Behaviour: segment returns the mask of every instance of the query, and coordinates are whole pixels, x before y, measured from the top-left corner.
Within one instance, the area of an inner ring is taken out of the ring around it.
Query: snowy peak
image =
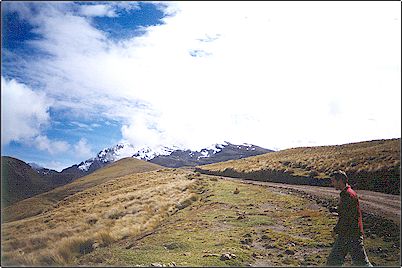
[[[116,161],[126,157],[130,157],[134,154],[136,150],[135,150],[134,146],[128,143],[120,143],[115,146],[110,148],[106,148],[99,152],[96,158],[97,158],[104,163]]]
[[[88,171],[90,166],[91,166],[95,159],[96,158],[92,158],[87,160],[86,161],[81,163],[78,165],[78,169],[80,169],[82,171]]]
[[[148,161],[159,155],[169,155],[175,150],[164,146],[156,146],[152,148],[148,146],[143,146],[141,147],[135,146],[129,143],[120,143],[115,146],[101,150],[96,157],[87,160],[78,165],[78,168],[83,171],[89,171],[91,167],[95,164],[98,166],[103,166],[109,163],[111,163],[127,157],[134,157],[138,159]]]
[[[224,142],[226,143],[219,144],[215,144],[208,147],[195,152],[199,152],[201,155],[198,156],[198,159],[208,157],[210,157],[215,154],[221,151],[230,143]]]
[[[172,152],[169,156],[164,156],[160,155],[150,160],[150,162],[164,166],[173,168],[187,166],[195,166],[237,159],[271,152],[273,151],[261,147],[250,144],[235,145],[228,142],[226,142],[219,144],[215,144],[197,151],[185,150],[176,150]]]
[[[127,157],[133,157],[138,159],[147,161],[168,167],[193,166],[209,163],[213,163],[223,161],[242,158],[255,155],[271,152],[272,150],[265,149],[254,145],[245,143],[240,145],[236,145],[225,141],[222,143],[217,143],[205,148],[196,151],[181,149],[175,146],[171,148],[162,145],[156,146],[135,146],[126,142],[120,143],[115,146],[101,150],[96,157],[87,160],[81,163],[77,166],[80,172],[89,173],[108,164]]]
[[[234,149],[240,151],[244,150],[245,151],[254,151],[259,148],[260,149],[264,149],[262,148],[251,144],[245,143],[238,145],[232,144],[228,142],[225,142],[221,144],[215,144],[206,148],[202,149],[198,151],[201,155],[197,157],[200,158],[210,157],[222,151],[229,150],[229,149],[233,150]]]
[[[175,150],[164,146],[157,146],[156,148],[152,149],[149,147],[144,147],[136,150],[136,152],[131,156],[141,160],[146,160],[148,161],[160,155],[169,155]]]

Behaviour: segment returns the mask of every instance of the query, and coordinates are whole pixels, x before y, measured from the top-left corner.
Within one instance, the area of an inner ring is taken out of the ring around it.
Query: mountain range
[[[50,169],[42,167],[34,163],[26,163],[20,160],[10,157],[2,157],[2,204],[6,206],[18,201],[38,194],[71,182],[76,179],[90,174],[99,169],[126,157],[131,157],[146,161],[166,167],[173,168],[188,166],[195,166],[214,163],[223,161],[232,160],[273,152],[274,151],[250,144],[237,145],[227,142],[220,144],[215,144],[209,147],[196,151],[181,149],[175,147],[171,148],[163,146],[153,147],[145,146],[139,147],[125,142],[102,150],[94,157],[64,169],[60,172]]]
[[[216,144],[198,151],[186,150],[161,146],[152,148],[147,146],[143,147],[136,147],[128,143],[120,143],[113,147],[104,149],[98,153],[96,157],[87,160],[77,165],[77,169],[86,172],[90,172],[117,160],[127,157],[134,157],[141,160],[145,160],[163,166],[173,168],[187,166],[194,166],[219,162],[224,161],[237,159],[267,153],[273,151],[261,147],[250,144],[235,145],[228,142],[225,142],[221,144]]]

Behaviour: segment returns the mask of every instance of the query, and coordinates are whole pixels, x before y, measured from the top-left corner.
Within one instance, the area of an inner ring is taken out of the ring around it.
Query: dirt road
[[[357,194],[358,194],[362,211],[374,214],[391,220],[400,226],[401,218],[400,220],[401,212],[401,200],[400,195],[394,195],[364,190],[356,190]],[[339,198],[339,191],[329,187],[324,187],[304,185],[294,185],[278,183],[256,181],[232,178],[228,177],[222,177],[223,179],[230,180],[241,181],[244,183],[269,186],[271,187],[302,191],[310,195],[322,198]]]

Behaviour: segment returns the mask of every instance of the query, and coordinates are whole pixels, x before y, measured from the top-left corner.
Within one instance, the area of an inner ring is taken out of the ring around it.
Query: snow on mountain
[[[218,144],[214,144],[210,146],[200,150],[196,151],[196,153],[200,153],[201,155],[198,156],[197,159],[210,157],[215,154],[221,151],[230,143],[227,142],[223,142],[225,143]],[[194,154],[190,155],[192,157],[193,155]]]
[[[131,157],[167,166],[174,165],[189,165],[189,163],[196,165],[197,162],[216,162],[217,159],[222,160],[236,159],[242,157],[264,153],[270,151],[266,149],[250,144],[235,145],[225,141],[226,142],[214,144],[208,147],[195,151],[174,146],[172,148],[160,145],[161,146],[135,146],[127,142],[120,143],[115,146],[101,150],[96,157],[86,160],[78,165],[78,170],[85,172],[90,172],[102,167],[109,163],[111,163],[126,157]]]
[[[94,158],[90,158],[92,159],[87,160],[79,165],[78,168],[79,169],[83,171],[88,171],[89,167],[90,167],[94,160]]]
[[[162,155],[170,155],[175,149],[170,148],[163,146],[158,146],[152,149],[149,147],[145,147],[138,149],[136,153],[131,156],[134,157],[138,159],[145,160],[149,161],[157,156]]]
[[[163,146],[156,146],[152,148],[148,146],[139,147],[126,142],[121,143],[113,147],[104,149],[99,152],[96,157],[87,160],[81,163],[78,168],[83,171],[88,171],[93,164],[97,163],[101,165],[117,161],[123,158],[130,157],[134,157],[138,159],[148,161],[159,155],[170,155],[175,149],[170,148]]]

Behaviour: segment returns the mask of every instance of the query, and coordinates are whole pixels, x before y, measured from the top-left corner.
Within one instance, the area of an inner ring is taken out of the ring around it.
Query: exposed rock
[[[163,264],[159,263],[151,263],[150,266],[153,267],[167,267]]]
[[[235,259],[236,257],[236,255],[231,253],[225,253],[221,255],[220,260],[223,261],[229,260],[231,259]]]
[[[100,244],[96,242],[92,245],[92,247],[94,250],[100,246]]]

